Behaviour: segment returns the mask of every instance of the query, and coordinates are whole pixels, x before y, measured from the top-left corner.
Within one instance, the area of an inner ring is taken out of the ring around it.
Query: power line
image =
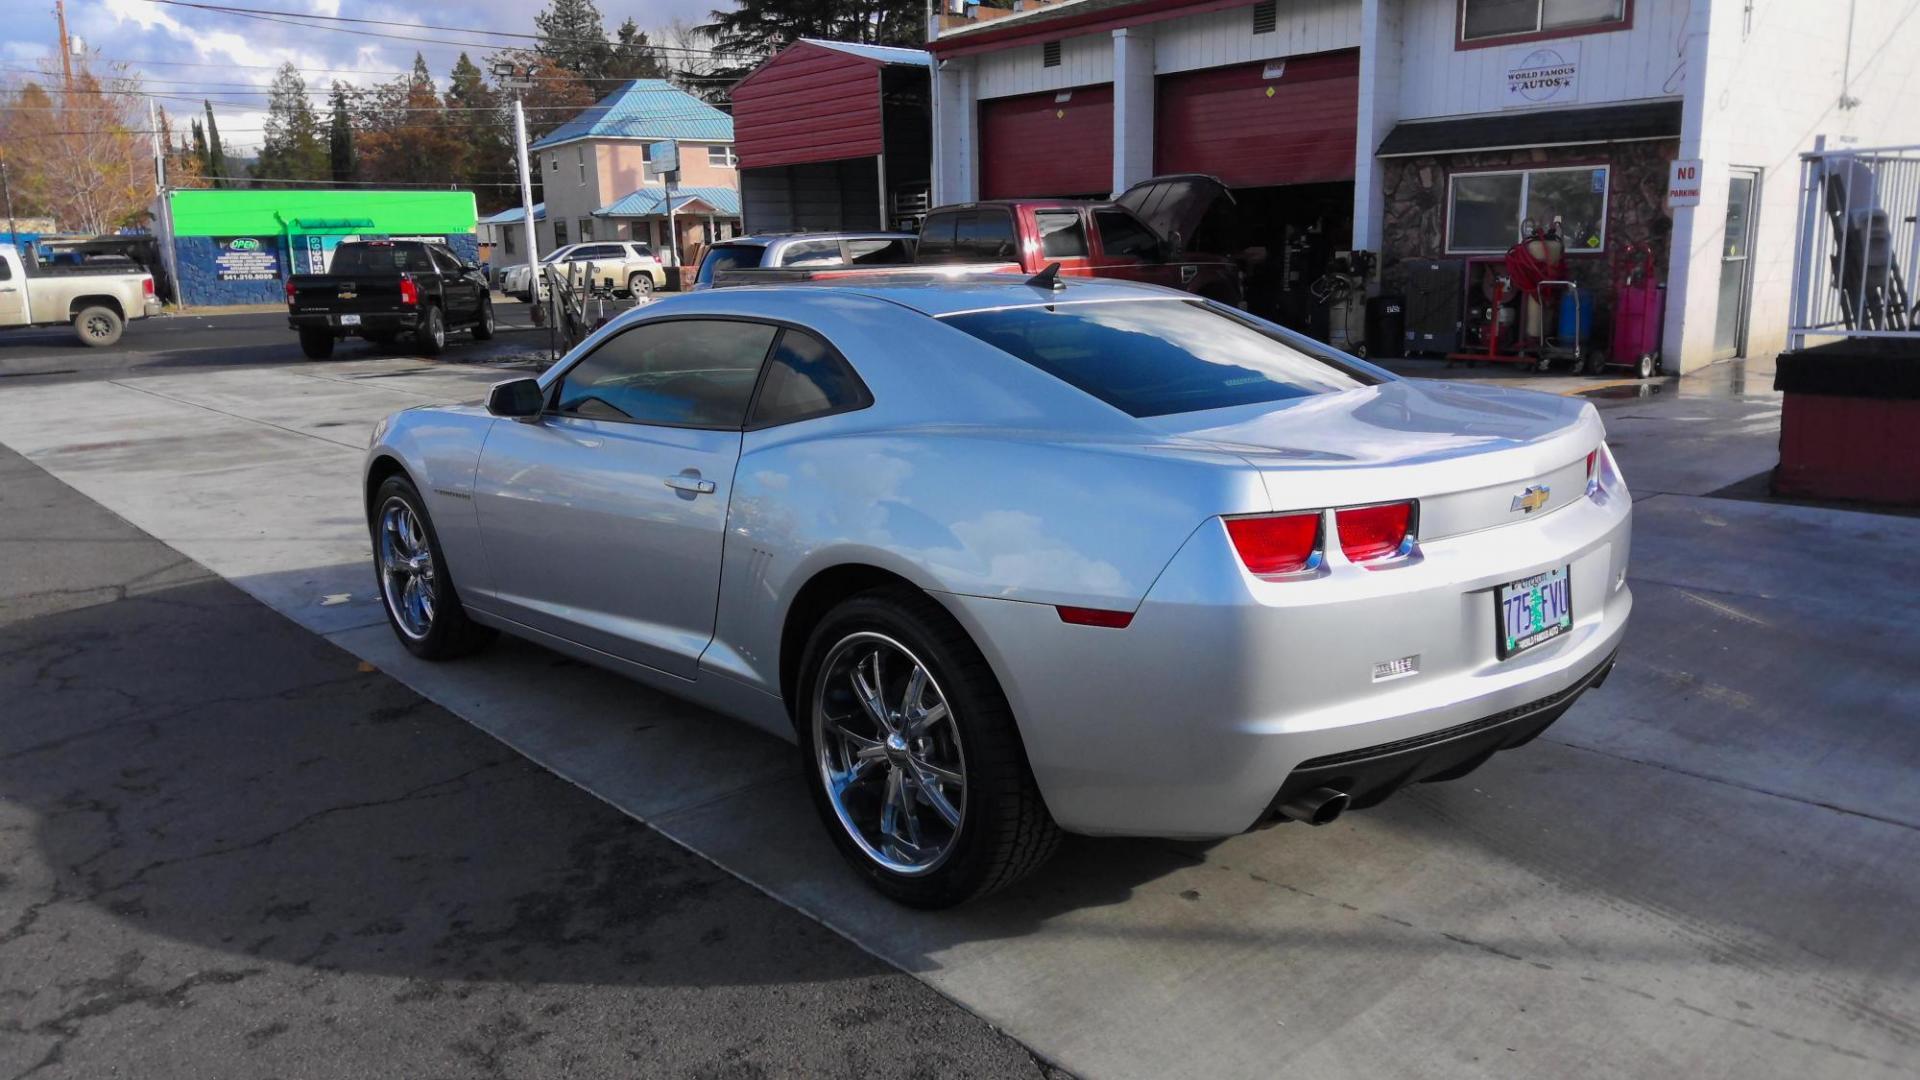
[[[483,35],[533,41],[598,42],[612,45],[623,44],[615,37],[561,37],[477,28],[362,18],[323,15],[281,10],[194,2],[190,0],[144,0],[159,5],[196,9],[218,13],[263,18],[280,17],[325,22],[344,23]],[[765,58],[763,54],[649,44],[645,48],[656,51],[671,51],[706,56],[759,60]],[[429,40],[433,39],[397,38],[401,40]],[[335,29],[322,26],[315,29]],[[391,37],[398,35],[369,35]]]

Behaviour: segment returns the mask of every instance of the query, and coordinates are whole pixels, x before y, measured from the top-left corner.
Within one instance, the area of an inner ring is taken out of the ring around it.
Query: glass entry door
[[[1730,179],[1720,269],[1714,351],[1715,358],[1728,358],[1742,355],[1745,351],[1751,291],[1751,247],[1757,219],[1759,172],[1751,169],[1736,169]]]

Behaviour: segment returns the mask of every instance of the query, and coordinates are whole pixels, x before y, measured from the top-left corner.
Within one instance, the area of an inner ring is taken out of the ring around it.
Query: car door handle
[[[712,481],[684,475],[668,476],[664,482],[666,486],[678,491],[694,494],[713,494],[716,490],[716,484]]]

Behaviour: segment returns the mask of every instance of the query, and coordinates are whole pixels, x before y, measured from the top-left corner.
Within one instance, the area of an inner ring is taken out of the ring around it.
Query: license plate
[[[1497,587],[1495,591],[1498,656],[1504,659],[1556,637],[1570,629],[1573,623],[1570,590],[1569,568],[1562,567]]]
[[[357,314],[345,314],[339,316],[339,324],[342,326],[357,326],[361,324],[361,316]]]

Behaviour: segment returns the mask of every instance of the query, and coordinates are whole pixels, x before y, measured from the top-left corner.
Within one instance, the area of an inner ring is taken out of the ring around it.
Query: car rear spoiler
[[[872,284],[920,283],[933,279],[950,281],[990,274],[1025,274],[1018,264],[1010,262],[970,264],[845,266],[809,268],[741,268],[721,270],[714,273],[712,284],[714,288],[799,283],[824,284]]]

